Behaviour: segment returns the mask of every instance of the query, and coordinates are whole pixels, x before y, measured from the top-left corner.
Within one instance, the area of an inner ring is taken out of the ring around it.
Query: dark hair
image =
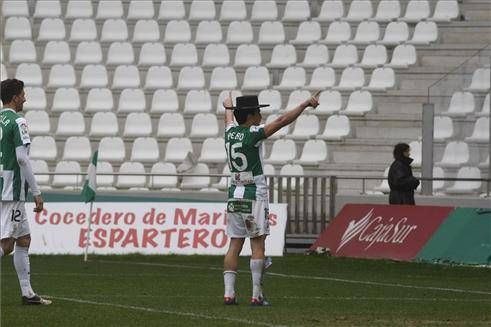
[[[247,121],[247,117],[250,115],[253,115],[260,112],[260,110],[259,108],[256,108],[252,109],[244,109],[234,110],[234,116],[236,120],[239,125],[243,124]]]
[[[24,87],[24,82],[20,80],[16,79],[6,79],[1,82],[1,101],[5,104],[6,104],[12,101],[12,100],[15,95],[19,95],[22,91]]]
[[[395,159],[403,157],[403,153],[410,149],[410,147],[408,144],[404,143],[399,143],[397,144],[396,144],[393,150],[393,155]]]

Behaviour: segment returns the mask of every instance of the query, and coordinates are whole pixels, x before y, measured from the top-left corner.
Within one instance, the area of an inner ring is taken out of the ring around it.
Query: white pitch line
[[[491,291],[470,290],[466,289],[451,288],[428,286],[409,285],[405,284],[391,283],[345,279],[331,277],[296,275],[290,275],[270,272],[268,271],[266,275],[287,278],[297,279],[320,280],[357,284],[376,286],[392,287],[414,289],[420,289],[436,291],[472,294],[491,295]],[[139,265],[156,266],[176,268],[202,269],[209,270],[217,270],[222,271],[222,268],[206,266],[196,266],[190,265],[168,264],[160,263],[138,262],[116,261],[108,260],[99,260],[100,263],[118,264]],[[238,270],[242,272],[248,273],[249,271]]]
[[[71,302],[77,303],[94,305],[101,306],[107,306],[139,311],[142,311],[156,313],[161,313],[180,316],[187,317],[194,319],[221,320],[236,323],[241,323],[251,325],[263,326],[272,327],[284,327],[284,325],[276,325],[252,320],[232,318],[226,317],[220,317],[190,312],[176,311],[144,307],[106,302],[100,302],[88,300],[73,298],[62,297],[54,296],[50,296],[46,295],[47,298]]]

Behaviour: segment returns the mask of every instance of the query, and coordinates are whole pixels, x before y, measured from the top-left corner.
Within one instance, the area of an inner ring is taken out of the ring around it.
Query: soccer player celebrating
[[[3,103],[3,108],[0,112],[0,147],[2,171],[0,177],[0,257],[7,255],[15,249],[13,260],[20,284],[22,296],[22,303],[28,305],[50,305],[51,301],[40,297],[32,289],[30,281],[30,266],[28,252],[30,244],[30,231],[25,208],[28,186],[31,190],[36,206],[34,211],[39,212],[43,210],[43,200],[34,176],[28,156],[30,141],[26,119],[19,115],[23,108],[23,103],[25,102],[24,83],[16,79],[8,79],[1,82],[1,99]]]
[[[265,177],[263,173],[262,154],[262,141],[272,135],[283,127],[293,122],[308,107],[317,108],[319,91],[314,96],[303,102],[295,108],[283,114],[272,122],[264,126],[260,125],[262,117],[259,109],[269,105],[259,104],[257,96],[242,96],[236,98],[236,107],[234,107],[231,92],[223,104],[225,108],[225,144],[229,166],[231,173],[231,184],[228,191],[227,216],[227,234],[230,238],[230,245],[224,260],[224,304],[228,305],[237,304],[235,293],[235,283],[237,274],[238,258],[241,251],[246,237],[250,238],[251,249],[252,253],[250,264],[253,288],[251,305],[264,306],[270,304],[264,298],[262,288],[262,277],[265,264],[265,239],[269,233],[268,210],[268,190]],[[238,124],[234,124],[234,116]]]

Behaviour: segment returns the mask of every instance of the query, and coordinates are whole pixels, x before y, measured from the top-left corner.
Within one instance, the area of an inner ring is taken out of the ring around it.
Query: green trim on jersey
[[[0,186],[0,199],[3,201],[25,201],[27,192],[27,184],[18,164],[16,154],[16,147],[31,144],[26,120],[11,109],[5,108],[0,111],[0,119],[1,137],[0,144],[1,154],[0,163],[3,167]]]

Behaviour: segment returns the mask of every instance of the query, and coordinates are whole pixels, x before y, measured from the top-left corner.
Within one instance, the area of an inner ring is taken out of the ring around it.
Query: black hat
[[[241,96],[236,98],[236,106],[232,108],[234,108],[234,110],[240,110],[257,109],[269,106],[269,104],[259,104],[258,97],[254,95],[249,95],[247,96]]]

